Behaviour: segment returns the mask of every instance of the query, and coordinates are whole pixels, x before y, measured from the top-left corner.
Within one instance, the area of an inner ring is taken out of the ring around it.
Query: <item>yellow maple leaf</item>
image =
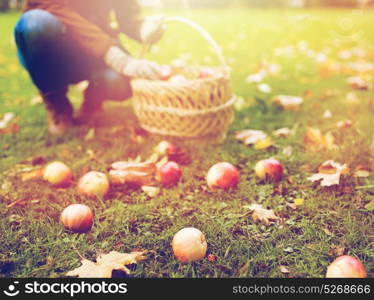
[[[262,140],[257,141],[254,146],[254,149],[259,150],[264,150],[270,148],[274,144],[272,139],[269,137],[266,138]]]
[[[317,128],[309,127],[308,127],[305,134],[304,139],[305,144],[309,150],[310,149],[311,149],[315,151],[320,150],[326,149],[327,150],[333,150],[337,148],[335,144],[335,139],[331,132],[325,133],[327,134],[322,134],[321,130]]]
[[[252,204],[254,205],[246,206],[244,207],[252,211],[253,211],[252,217],[255,222],[259,221],[260,222],[265,223],[263,224],[268,225],[271,223],[270,222],[278,220],[280,218],[275,215],[273,210],[265,209],[262,205],[256,204]]]
[[[111,278],[113,270],[122,271],[127,274],[130,274],[130,270],[125,265],[135,264],[145,259],[144,252],[121,253],[115,251],[111,251],[110,253],[98,256],[96,263],[86,259],[81,260],[81,266],[71,271],[70,271],[65,275],[69,276],[83,278]]]

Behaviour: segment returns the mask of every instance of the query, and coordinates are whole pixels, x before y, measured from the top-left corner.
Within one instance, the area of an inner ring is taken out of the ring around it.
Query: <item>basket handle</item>
[[[213,38],[208,31],[201,26],[194,22],[186,18],[175,16],[177,17],[168,17],[164,19],[164,23],[171,23],[176,22],[185,24],[194,29],[199,33],[201,34],[203,38],[207,41],[212,48],[218,59],[221,65],[224,74],[228,74],[229,72],[229,68],[227,64],[221,48],[218,44]],[[147,44],[143,44],[143,45],[139,54],[139,57],[144,57],[144,56],[149,50],[151,46],[151,45]]]

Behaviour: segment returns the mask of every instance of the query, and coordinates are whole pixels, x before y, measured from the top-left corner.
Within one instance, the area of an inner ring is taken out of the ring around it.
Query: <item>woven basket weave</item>
[[[142,79],[137,79],[131,81],[134,97],[134,110],[140,122],[141,127],[150,132],[158,134],[182,137],[204,137],[213,136],[223,139],[230,125],[234,119],[234,114],[233,105],[235,101],[235,97],[232,92],[230,84],[230,77],[227,71],[226,64],[221,53],[217,53],[223,67],[216,70],[218,75],[214,77],[204,78],[189,79],[185,81],[154,81]],[[203,68],[195,67],[191,67],[184,71],[198,74]],[[217,52],[219,48],[217,44],[213,44],[213,49]],[[204,29],[193,23],[194,28],[198,27],[200,32]],[[208,40],[210,44],[215,43],[209,35]],[[205,38],[207,33],[204,31]]]

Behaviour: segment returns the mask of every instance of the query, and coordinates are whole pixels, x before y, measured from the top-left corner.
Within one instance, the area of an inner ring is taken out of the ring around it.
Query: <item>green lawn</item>
[[[78,195],[74,185],[67,189],[56,189],[40,180],[22,182],[20,174],[36,162],[46,163],[55,160],[62,160],[72,168],[76,179],[89,170],[106,171],[112,162],[141,156],[145,159],[162,137],[150,135],[140,144],[134,138],[135,120],[122,105],[108,103],[107,114],[115,122],[109,125],[103,117],[104,126],[97,127],[95,138],[85,142],[88,127],[75,128],[64,137],[55,138],[47,134],[44,106],[31,101],[37,94],[26,73],[18,64],[12,32],[19,14],[0,14],[0,116],[7,112],[14,112],[19,120],[20,132],[0,136],[0,276],[25,277],[60,277],[79,265],[79,254],[94,260],[96,254],[113,250],[127,252],[133,249],[151,250],[148,261],[138,265],[132,277],[323,277],[329,264],[338,255],[336,249],[357,257],[364,263],[370,277],[374,277],[374,219],[368,203],[374,200],[374,175],[364,178],[344,177],[341,186],[323,188],[306,180],[321,163],[329,159],[348,164],[353,172],[358,165],[374,166],[370,145],[374,140],[373,127],[374,99],[372,91],[353,91],[358,98],[349,102],[346,95],[352,91],[345,81],[352,74],[330,70],[334,65],[359,61],[374,62],[373,12],[367,12],[362,16],[348,11],[320,10],[302,11],[248,10],[194,11],[188,16],[208,29],[222,47],[233,72],[232,78],[233,90],[249,105],[238,110],[226,141],[220,146],[207,145],[202,141],[172,140],[192,153],[193,163],[183,169],[183,181],[177,188],[163,190],[161,196],[151,199],[138,190],[123,188],[113,189],[105,199],[91,200]],[[190,64],[211,65],[216,63],[206,43],[190,29],[178,25],[170,27],[167,35],[150,56],[158,62],[168,63],[182,54],[191,54]],[[208,253],[217,256],[217,261],[204,260],[183,266],[174,258],[170,244],[174,233],[186,226],[193,226],[204,232],[208,242]],[[241,177],[240,187],[229,192],[210,193],[206,190],[205,175],[210,166],[219,161],[229,161],[240,169]],[[95,224],[90,233],[83,235],[70,234],[58,221],[63,207],[75,202],[85,203],[95,210]],[[260,129],[269,133],[282,127],[294,128],[295,134],[285,139],[275,137],[275,147],[267,150],[256,150],[235,140],[233,132],[243,129]],[[274,185],[261,183],[255,176],[253,168],[257,161],[272,156],[279,158],[287,169],[280,194],[274,192]],[[319,128],[322,132],[333,131],[338,150],[313,152],[304,145],[303,137],[307,126]],[[259,92],[254,84],[245,83],[246,76],[254,73],[261,61],[281,65],[281,74],[264,79],[273,88],[270,94]],[[270,226],[255,223],[244,206],[256,202],[275,211],[283,220]],[[296,112],[281,110],[272,106],[270,99],[277,94],[304,96],[302,109]],[[77,88],[71,88],[71,99],[77,107],[82,100]],[[338,130],[335,123],[351,119],[353,128]],[[297,198],[305,198],[304,205],[295,210],[288,207]],[[327,63],[317,63],[314,56],[322,51],[327,53]],[[354,55],[345,60],[338,55],[346,49]],[[341,27],[342,20],[353,20],[353,28]],[[289,49],[293,49],[293,55],[279,55],[279,49]],[[281,274],[280,265],[288,266],[290,275]],[[326,109],[331,111],[332,118],[322,118]],[[17,200],[27,200],[20,205],[6,206]],[[292,145],[292,154],[288,155],[282,149]],[[374,84],[374,73],[364,74]],[[136,52],[136,45],[130,43],[129,48]],[[170,15],[185,15],[182,11]],[[365,51],[362,57],[357,49]],[[340,43],[333,42],[338,36]]]

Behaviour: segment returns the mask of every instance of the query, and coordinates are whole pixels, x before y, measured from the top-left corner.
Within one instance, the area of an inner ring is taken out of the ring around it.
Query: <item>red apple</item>
[[[218,75],[217,72],[213,69],[209,68],[205,68],[201,70],[199,74],[199,78],[203,79],[204,78],[218,77],[216,76]]]
[[[209,171],[207,175],[207,181],[208,185],[211,190],[222,189],[226,190],[233,187],[237,186],[240,180],[238,171],[236,167],[229,163],[225,162],[223,163],[219,163],[213,166]]]
[[[283,167],[280,161],[277,160],[273,158],[269,158],[271,159],[262,160],[257,163],[255,167],[255,172],[257,176],[261,179],[266,180],[264,179],[269,179],[272,181],[277,182],[281,180],[282,179],[283,171]]]
[[[107,177],[104,173],[96,172],[90,172],[86,174],[79,180],[78,186],[78,190],[80,193],[89,197],[102,197],[106,195],[108,193],[109,189],[109,182]]]
[[[170,161],[161,166],[158,171],[160,180],[164,187],[165,186],[172,186],[176,185],[179,181],[182,175],[182,172],[180,166],[175,162]]]
[[[72,204],[64,209],[60,217],[61,221],[66,228],[74,232],[79,233],[83,233],[88,232],[91,228],[93,224],[93,214],[91,210],[88,206],[80,204]]]
[[[165,156],[171,155],[176,153],[178,149],[175,145],[167,141],[161,141],[155,148],[155,152],[160,155]]]
[[[172,246],[174,254],[179,261],[183,263],[187,263],[197,261],[202,259],[205,257],[207,249],[207,243],[204,234],[199,230],[195,228],[184,228],[176,233],[174,237],[172,242]]]
[[[72,173],[69,167],[64,164],[65,163],[59,162],[52,162],[45,168],[43,176],[44,179],[52,184],[57,186],[66,185],[70,183],[72,179]]]
[[[187,82],[187,78],[185,76],[181,75],[175,75],[171,77],[170,76],[169,82],[180,84],[185,83]]]
[[[170,79],[173,74],[172,68],[170,66],[164,65],[165,66],[161,66],[161,80],[162,80],[166,81]]]
[[[364,265],[357,259],[351,256],[345,255],[337,258],[327,269],[326,278],[366,278],[367,274]]]

